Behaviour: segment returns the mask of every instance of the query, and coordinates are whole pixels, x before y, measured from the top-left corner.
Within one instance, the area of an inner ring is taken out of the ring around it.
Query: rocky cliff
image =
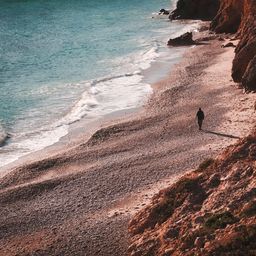
[[[241,83],[246,89],[251,90],[256,90],[256,0],[222,0],[220,8],[218,13],[212,22],[211,27],[214,30],[219,33],[225,32],[226,33],[237,33],[237,37],[241,40],[240,41],[236,49],[236,55],[234,61],[233,60],[232,76],[235,82]]]
[[[197,170],[185,176],[172,186],[162,191],[152,199],[152,203],[134,217],[129,226],[129,230],[132,235],[132,243],[129,249],[130,255],[136,256],[147,255],[169,256],[206,255],[244,255],[251,256],[256,255],[256,243],[255,243],[256,231],[256,130],[252,135],[242,140],[236,145],[230,147],[218,157],[215,159],[209,159],[202,163]]]
[[[256,0],[209,0],[205,1],[207,8],[202,8],[202,0],[178,0],[177,7],[170,17],[172,19],[186,18],[193,19],[212,19],[211,28],[214,31],[218,33],[234,33],[240,41],[236,49],[236,55],[233,62],[232,77],[235,82],[240,83],[245,89],[256,91]],[[205,16],[200,14],[206,10]],[[215,8],[219,5],[219,9]],[[190,12],[194,12],[193,16]]]
[[[179,0],[177,3],[177,8],[171,13],[170,18],[171,19],[195,19],[208,20],[212,20],[215,16],[219,8],[219,0]]]

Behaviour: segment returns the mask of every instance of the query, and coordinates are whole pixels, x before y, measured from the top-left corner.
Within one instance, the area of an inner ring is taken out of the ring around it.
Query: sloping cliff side
[[[256,231],[256,130],[252,135],[242,140],[236,145],[230,147],[214,160],[209,159],[202,163],[197,170],[192,172],[185,176],[172,186],[162,191],[152,199],[152,203],[134,217],[129,226],[129,230],[132,235],[132,243],[129,249],[130,255],[136,256],[149,255],[168,256],[209,255],[245,255],[249,256],[256,255],[256,243],[255,243]]]
[[[236,55],[233,62],[232,73],[232,77],[235,82],[239,83],[247,90],[256,90],[256,0],[209,0],[205,1],[207,8],[202,10],[201,0],[179,0],[175,11],[170,15],[170,19],[178,19],[182,18],[197,19],[212,19],[210,29],[218,33],[236,33],[237,38],[241,39],[235,51]],[[205,10],[208,10],[204,13],[209,17],[202,17],[198,14]],[[195,15],[183,15],[189,13],[193,11]],[[220,7],[216,11],[216,6]],[[189,6],[193,6],[192,10]]]

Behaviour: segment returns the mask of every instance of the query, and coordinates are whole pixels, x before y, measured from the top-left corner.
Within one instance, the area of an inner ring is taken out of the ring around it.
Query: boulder
[[[239,83],[247,90],[252,90],[256,91],[255,80],[255,61],[254,59],[256,55],[256,4],[255,0],[221,0],[220,8],[217,15],[213,20],[210,27],[213,30],[218,33],[236,33],[235,39],[239,38],[240,40],[236,48],[235,53],[235,57],[233,61],[232,72],[232,77],[235,82]]]
[[[173,39],[169,39],[168,43],[167,44],[167,45],[172,46],[184,46],[191,45],[195,44],[195,40],[194,42],[192,32],[188,32],[180,36]]]
[[[171,13],[169,11],[165,9],[161,9],[159,12],[159,15],[168,15]]]

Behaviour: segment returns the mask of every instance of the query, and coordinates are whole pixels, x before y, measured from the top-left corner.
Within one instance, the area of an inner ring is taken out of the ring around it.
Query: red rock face
[[[171,19],[197,19],[212,20],[211,29],[219,33],[236,33],[240,41],[236,49],[236,55],[233,62],[232,75],[234,81],[242,84],[242,86],[248,90],[256,91],[256,76],[255,74],[256,70],[254,57],[256,56],[256,0],[180,0],[177,3],[177,8],[170,16]]]
[[[242,13],[243,5],[244,0],[222,0],[220,4],[220,8],[217,14],[213,20],[211,25],[211,29],[216,31],[218,33],[236,33],[240,25],[242,17]]]
[[[171,21],[173,19],[195,19],[208,20],[212,20],[215,16],[219,8],[219,0],[179,0],[177,3],[177,8],[171,13],[170,17]]]
[[[255,72],[256,70],[254,58],[256,55],[256,0],[222,0],[221,2],[220,9],[217,15],[213,20],[210,28],[218,33],[236,33],[240,39],[240,43],[238,45],[236,49],[236,55],[234,61],[233,60],[232,76],[235,82],[241,83],[246,89],[251,90],[256,90],[256,79]]]
[[[232,74],[233,79],[237,82],[241,82],[243,86],[247,89],[256,91],[256,78],[255,74],[256,70],[255,60],[256,52],[256,0],[244,0],[243,15],[242,19],[238,33],[241,39],[237,47],[236,51],[236,55],[233,63]]]

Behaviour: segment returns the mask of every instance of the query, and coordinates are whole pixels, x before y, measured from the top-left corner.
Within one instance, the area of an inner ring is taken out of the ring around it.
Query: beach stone
[[[231,42],[228,43],[221,46],[224,48],[231,47],[237,47]]]
[[[195,44],[195,40],[194,42],[192,32],[188,32],[180,36],[173,39],[169,39],[168,43],[167,44],[167,45],[172,46],[182,46],[191,45]]]

